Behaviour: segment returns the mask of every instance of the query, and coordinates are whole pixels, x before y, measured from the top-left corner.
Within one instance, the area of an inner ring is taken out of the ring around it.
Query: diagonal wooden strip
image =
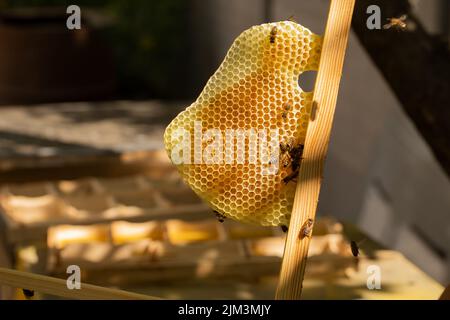
[[[67,285],[65,280],[41,275],[4,268],[0,268],[0,285],[5,285],[17,288],[21,288],[72,299],[101,300],[156,300],[160,298],[135,293],[120,290],[107,288],[83,283],[81,283],[81,288],[72,290],[68,289]]]
[[[297,299],[301,298],[302,285],[310,239],[309,237],[299,237],[302,227],[307,219],[315,219],[325,158],[327,152],[337,98],[339,86],[355,0],[331,0],[328,18],[324,36],[320,63],[315,85],[311,120],[308,126],[302,163],[300,170],[291,219],[285,249],[276,296],[276,299]]]

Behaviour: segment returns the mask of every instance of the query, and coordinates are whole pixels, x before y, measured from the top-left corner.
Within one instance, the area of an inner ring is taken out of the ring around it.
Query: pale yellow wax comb
[[[242,131],[253,132],[260,130],[277,130],[281,144],[291,141],[303,144],[311,110],[312,92],[303,92],[297,83],[302,71],[317,70],[319,62],[322,38],[299,24],[289,21],[283,21],[255,26],[245,31],[235,40],[221,65],[207,83],[197,100],[173,120],[166,129],[164,137],[166,149],[172,161],[177,167],[184,181],[214,210],[225,216],[239,221],[270,226],[288,226],[292,209],[296,183],[285,183],[284,179],[292,173],[292,169],[278,161],[278,171],[273,174],[263,173],[269,162],[255,162],[254,149],[245,146],[243,159],[231,159],[238,151],[238,146],[228,145],[226,131],[241,129]],[[255,136],[238,134],[236,140],[250,146]],[[202,133],[210,129],[220,130],[221,136],[215,135],[203,136],[198,140],[199,125]],[[203,151],[218,158],[205,164]],[[180,152],[182,144],[190,148]],[[224,151],[222,157],[218,151],[221,147]],[[179,158],[184,159],[180,164]]]

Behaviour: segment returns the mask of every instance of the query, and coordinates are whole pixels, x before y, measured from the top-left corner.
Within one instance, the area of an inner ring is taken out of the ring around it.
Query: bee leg
[[[221,223],[223,223],[225,221],[226,217],[222,214],[215,210],[212,211],[215,213],[217,220]]]
[[[34,290],[24,289],[22,289],[24,296],[28,299],[32,298],[34,295]]]
[[[284,178],[283,177],[283,181],[286,185],[287,184],[291,181],[297,182],[295,181],[297,181],[297,177],[299,173],[299,171],[297,168],[296,170]]]

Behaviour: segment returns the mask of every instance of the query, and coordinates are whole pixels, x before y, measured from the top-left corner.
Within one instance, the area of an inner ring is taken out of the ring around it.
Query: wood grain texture
[[[289,230],[275,299],[300,299],[310,239],[309,237],[299,237],[302,227],[307,219],[315,219],[324,163],[328,147],[339,86],[355,0],[332,0],[330,7],[323,43],[320,63],[315,85],[313,101],[313,110],[306,137],[302,163],[300,169]]]
[[[113,289],[81,283],[81,289],[76,289],[72,290],[68,289],[67,285],[65,280],[41,275],[4,268],[0,268],[0,285],[4,285],[16,288],[21,288],[66,298],[73,299],[100,300],[155,300],[160,298],[125,291],[121,290]]]

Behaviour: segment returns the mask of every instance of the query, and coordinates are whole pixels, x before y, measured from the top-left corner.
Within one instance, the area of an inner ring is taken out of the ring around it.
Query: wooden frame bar
[[[75,299],[100,300],[119,300],[123,299],[132,300],[156,300],[161,299],[154,297],[120,290],[107,288],[83,283],[81,284],[81,288],[72,290],[68,289],[67,285],[65,280],[41,275],[4,268],[0,268],[0,285],[6,285],[15,288],[22,288],[66,298]]]
[[[301,236],[303,226],[308,219],[314,220],[317,208],[324,163],[326,157],[340,81],[355,0],[331,0],[328,18],[323,41],[321,57],[315,85],[311,115],[306,137],[302,163],[300,169],[291,220],[289,228],[276,296],[276,299],[297,299],[301,298],[302,284],[305,270],[310,238]]]

